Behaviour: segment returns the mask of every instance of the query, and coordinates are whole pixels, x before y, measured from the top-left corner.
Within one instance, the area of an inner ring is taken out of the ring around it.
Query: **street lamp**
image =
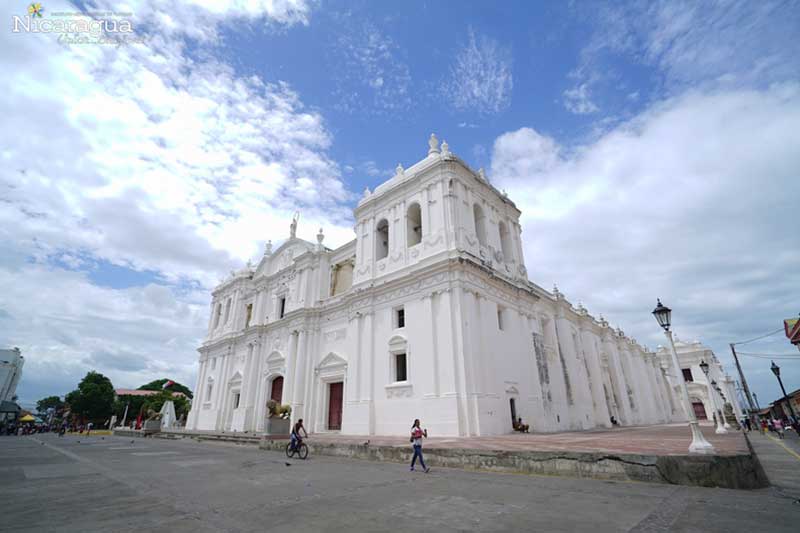
[[[709,374],[709,364],[702,359],[699,365],[705,376],[706,376],[707,390],[712,408],[715,413],[714,418],[716,428],[714,433],[723,434],[727,433],[726,429],[723,426],[719,416],[720,412],[716,400],[714,393],[714,388],[716,388],[716,382],[713,380],[709,382],[708,378]]]
[[[787,394],[786,392],[780,376],[780,368],[771,360],[771,369],[774,374],[778,380],[783,394],[783,399],[787,401],[789,408],[793,421],[797,421],[797,418],[791,403],[791,399],[787,399]]]
[[[688,420],[692,435],[692,441],[689,447],[689,452],[699,454],[711,454],[715,453],[713,446],[707,441],[700,430],[694,411],[690,403],[687,386],[681,371],[677,354],[670,329],[671,309],[663,305],[659,299],[656,307],[652,313],[656,319],[659,325],[663,328],[671,349],[672,363],[676,373],[676,378],[679,382],[683,407]]]

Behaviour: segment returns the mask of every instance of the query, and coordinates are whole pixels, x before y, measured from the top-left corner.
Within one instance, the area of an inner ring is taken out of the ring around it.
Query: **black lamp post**
[[[694,411],[689,398],[687,386],[681,370],[679,361],[670,329],[671,319],[671,309],[663,305],[658,298],[656,307],[652,312],[659,325],[663,328],[665,335],[669,341],[670,351],[672,358],[672,365],[676,374],[675,379],[679,386],[681,393],[682,404],[689,423],[692,435],[692,441],[689,447],[689,453],[706,454],[715,454],[713,446],[705,438],[700,430]]]
[[[791,399],[788,399],[785,389],[780,376],[780,367],[775,364],[774,361],[771,361],[771,369],[774,374],[778,380],[783,394],[783,399],[786,400],[789,407],[790,413],[794,421],[796,422],[797,418],[791,403]]]

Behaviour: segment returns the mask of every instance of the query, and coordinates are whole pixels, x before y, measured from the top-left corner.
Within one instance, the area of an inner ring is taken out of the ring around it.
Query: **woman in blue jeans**
[[[423,437],[427,438],[427,429],[423,430],[420,426],[420,420],[415,418],[411,431],[411,441],[413,445],[414,453],[409,471],[414,471],[417,458],[419,458],[420,464],[426,473],[431,470],[425,465],[422,452],[422,441]]]

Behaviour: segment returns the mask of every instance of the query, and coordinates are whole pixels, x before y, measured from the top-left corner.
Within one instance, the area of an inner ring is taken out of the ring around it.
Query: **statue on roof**
[[[292,222],[290,226],[290,238],[292,239],[296,238],[296,234],[297,226],[300,216],[300,212],[296,211],[293,217]]]
[[[433,135],[433,132],[430,136],[428,143],[429,145],[429,149],[428,154],[439,153],[439,142],[434,133]]]

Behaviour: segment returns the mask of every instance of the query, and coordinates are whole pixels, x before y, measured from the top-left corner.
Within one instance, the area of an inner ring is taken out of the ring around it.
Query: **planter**
[[[277,418],[267,418],[266,423],[265,430],[268,435],[282,435],[284,436],[290,434],[290,419],[285,419],[275,417]]]

